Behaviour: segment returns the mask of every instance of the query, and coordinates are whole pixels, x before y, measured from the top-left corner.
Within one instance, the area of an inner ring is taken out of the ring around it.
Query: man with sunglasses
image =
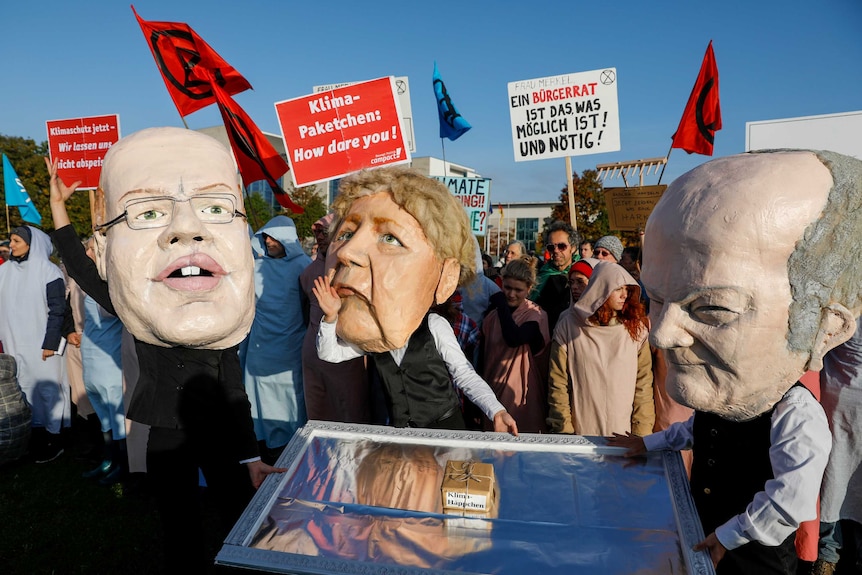
[[[57,177],[57,165],[47,162],[51,176],[51,206],[55,229],[54,239],[71,277],[105,309],[118,315],[134,338],[141,372],[127,412],[127,418],[150,426],[147,454],[148,480],[154,491],[164,530],[166,570],[172,573],[201,573],[208,562],[198,490],[198,467],[202,472],[227,529],[239,517],[253,492],[267,474],[277,470],[261,462],[236,348],[249,331],[254,315],[253,261],[235,164],[228,150],[214,139],[194,131],[172,128],[151,128],[122,139],[106,153],[95,203],[96,263],[87,258],[71,224],[64,204],[80,182],[67,186]]]
[[[554,221],[546,227],[543,236],[544,245],[550,254],[550,260],[542,267],[537,276],[537,284],[528,298],[540,305],[548,315],[549,330],[552,333],[560,314],[569,307],[570,300],[569,289],[567,285],[569,268],[572,264],[574,246],[578,245],[578,235],[570,225],[561,221]]]

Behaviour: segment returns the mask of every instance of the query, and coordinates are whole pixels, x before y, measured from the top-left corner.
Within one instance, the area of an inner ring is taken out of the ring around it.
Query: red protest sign
[[[295,186],[302,186],[337,178],[364,168],[405,163],[410,161],[409,150],[405,143],[400,121],[400,112],[393,78],[387,77],[342,87],[328,91],[276,103],[275,106],[291,167],[291,172]]]
[[[58,175],[67,185],[79,180],[83,181],[78,189],[94,189],[98,187],[102,164],[105,155],[110,147],[120,139],[119,116],[115,114],[103,116],[47,121],[49,154],[52,161],[58,161]]]

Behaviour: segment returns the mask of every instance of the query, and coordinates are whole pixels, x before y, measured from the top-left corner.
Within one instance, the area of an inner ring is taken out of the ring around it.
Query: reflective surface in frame
[[[304,427],[279,460],[290,471],[264,487],[231,535],[217,562],[283,572],[312,573],[374,573],[373,564],[396,573],[428,573],[656,574],[712,573],[703,556],[687,551],[701,534],[688,494],[684,470],[677,454],[655,454],[629,461],[597,438],[526,435],[516,439],[505,435],[314,424]],[[463,517],[442,512],[440,486],[447,460],[493,463],[499,491],[498,504],[488,513]]]

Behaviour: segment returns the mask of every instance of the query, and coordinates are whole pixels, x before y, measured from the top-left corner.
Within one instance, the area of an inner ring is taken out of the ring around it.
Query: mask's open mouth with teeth
[[[212,277],[214,274],[208,270],[195,266],[185,266],[170,273],[167,277],[173,278],[177,278],[197,276]]]
[[[215,288],[226,273],[220,265],[211,257],[205,254],[197,253],[179,258],[164,268],[155,280],[172,289],[183,291],[205,291]]]

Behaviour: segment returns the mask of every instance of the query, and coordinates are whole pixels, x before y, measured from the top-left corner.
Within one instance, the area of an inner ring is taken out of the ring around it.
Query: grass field
[[[84,574],[108,575],[163,574],[160,528],[154,502],[145,490],[145,481],[131,481],[106,488],[81,477],[81,473],[96,466],[97,438],[80,418],[67,434],[65,452],[56,461],[38,465],[29,457],[0,468],[0,572],[4,575],[65,575]],[[221,575],[249,572],[212,566],[211,573]],[[213,556],[220,547],[221,541],[212,534],[210,540]]]

